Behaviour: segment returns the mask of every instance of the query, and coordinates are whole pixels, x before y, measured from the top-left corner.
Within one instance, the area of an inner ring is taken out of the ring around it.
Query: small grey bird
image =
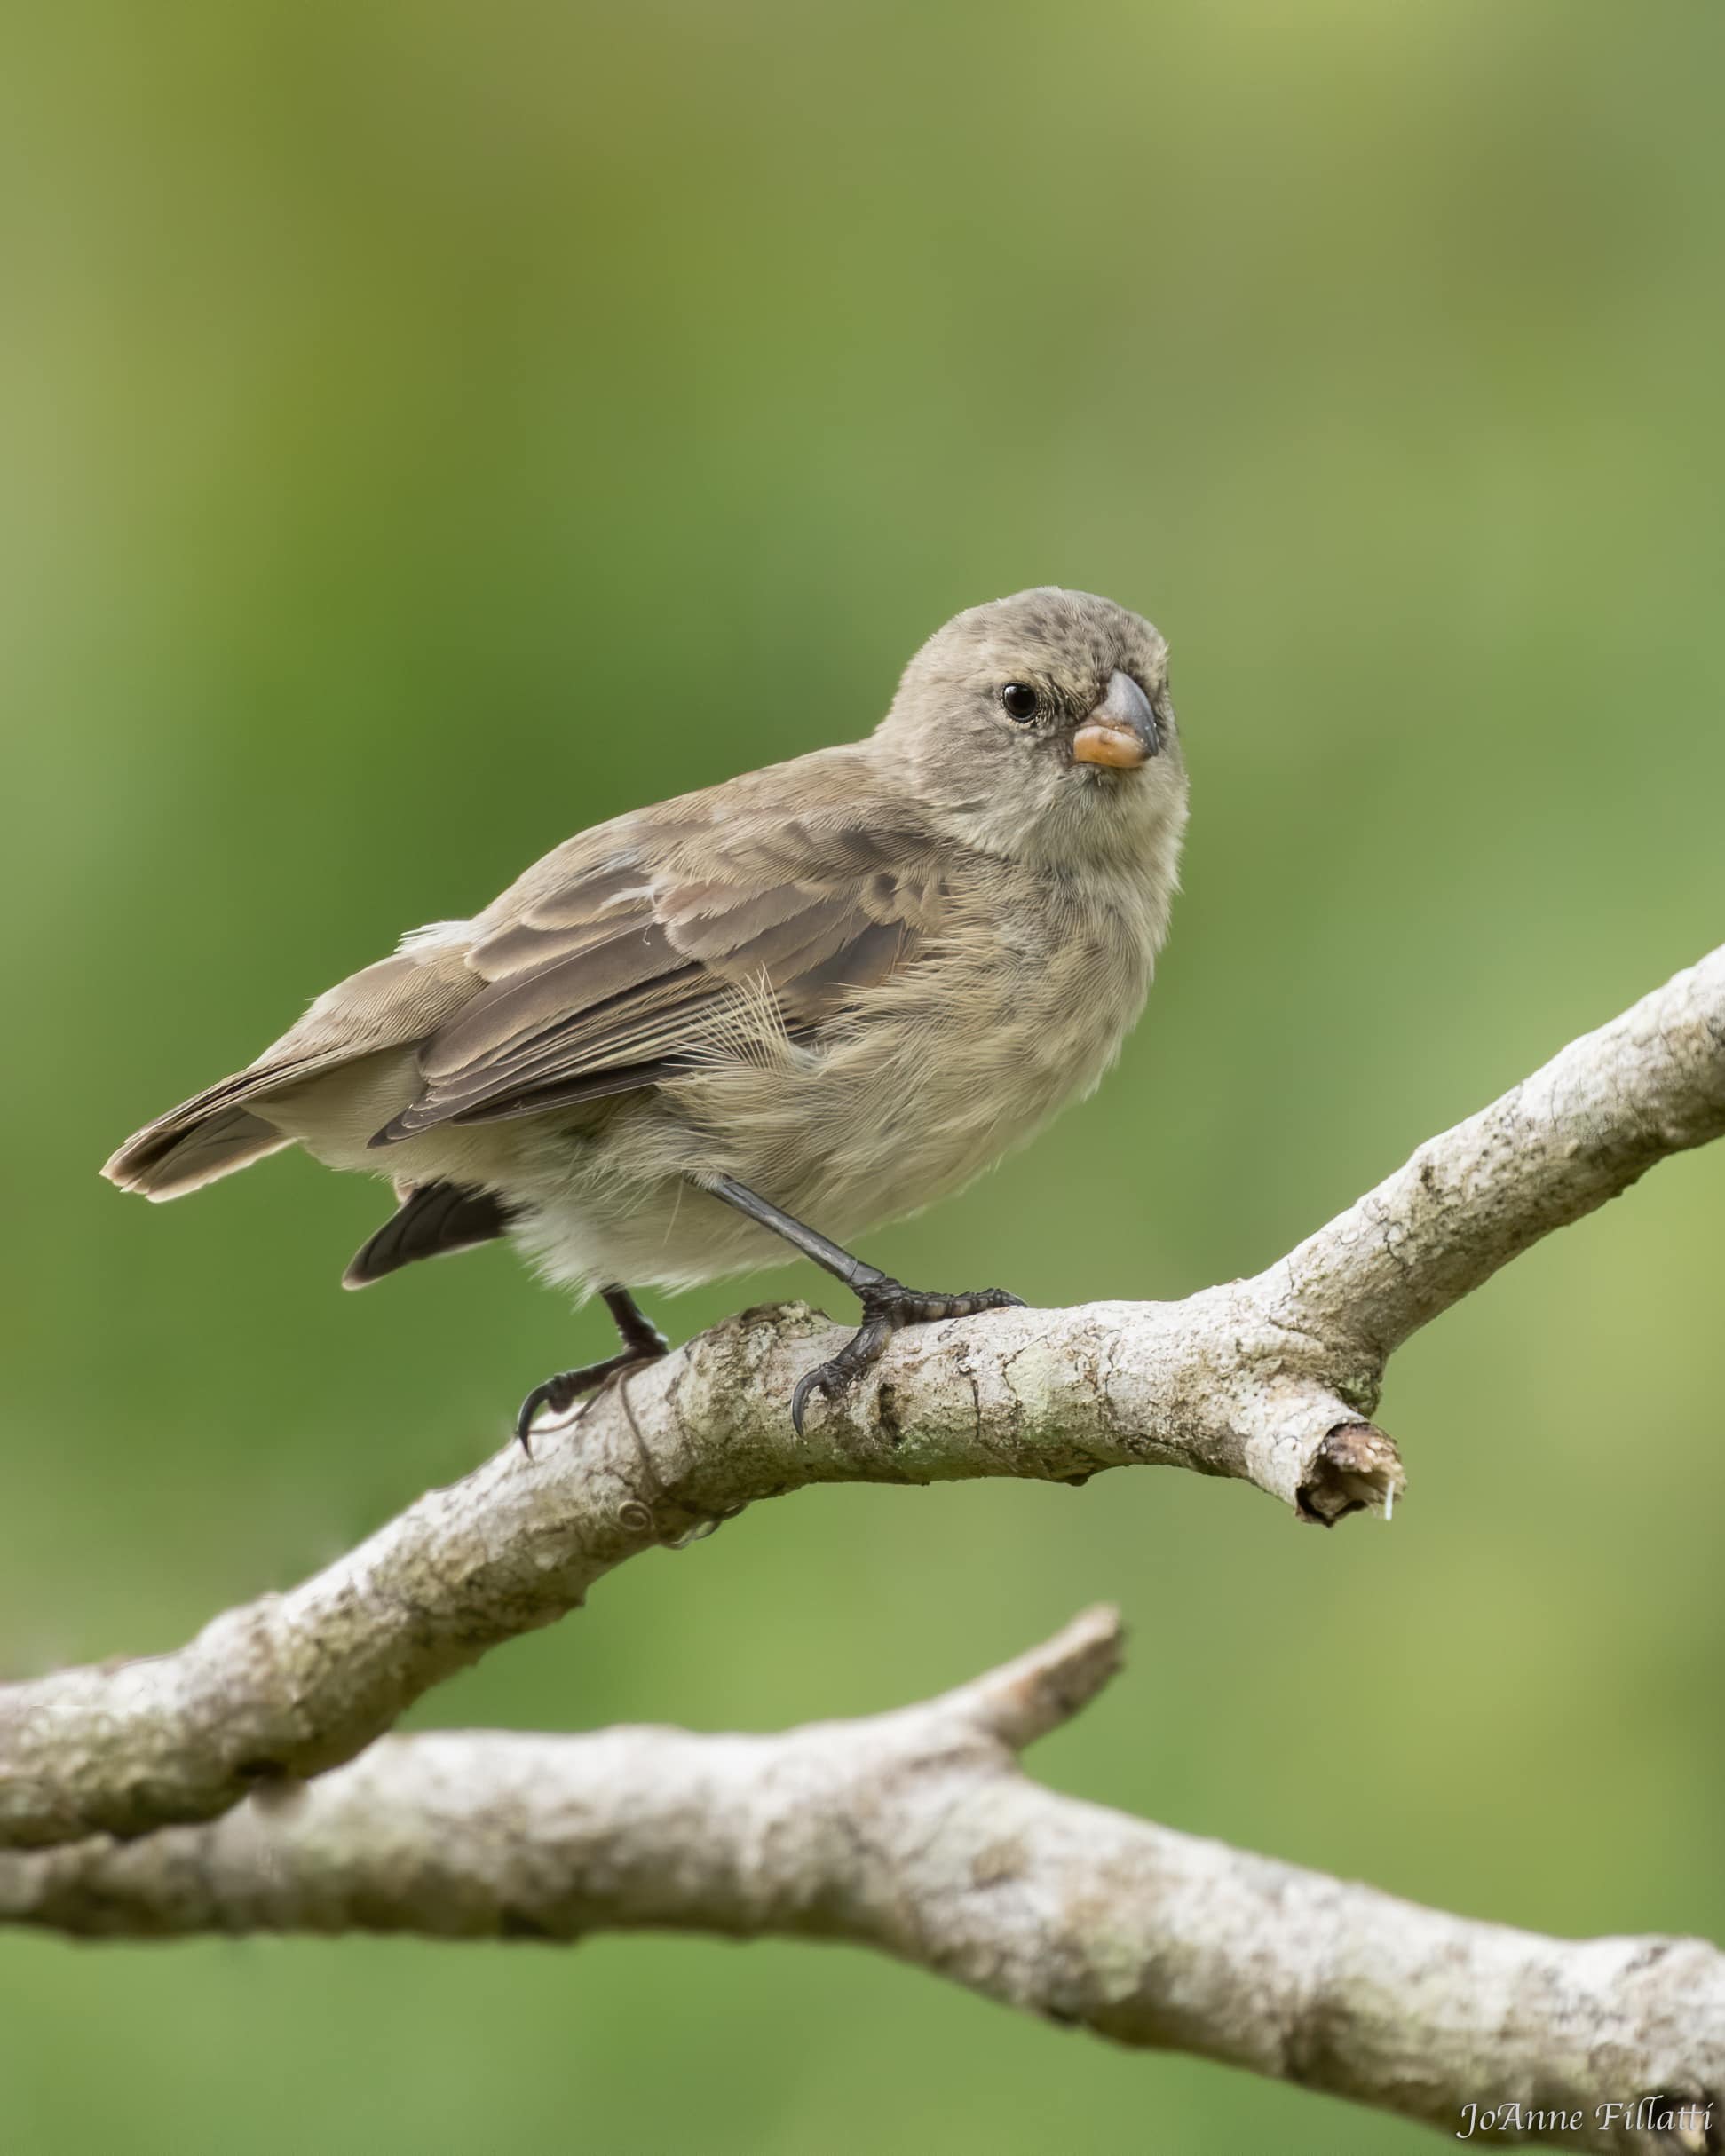
[[[1144,1002],[1175,888],[1188,794],[1159,631],[1109,600],[1048,587],[961,612],[918,651],[874,734],[616,817],[557,847],[476,918],[415,929],[387,957],[329,990],[257,1061],[151,1124],[115,1153],[103,1172],[123,1189],[173,1198],[297,1141],[326,1165],[391,1180],[400,1207],[350,1263],[344,1283],[361,1287],[410,1262],[508,1236],[554,1281],[604,1296],[623,1339],[617,1355],[535,1386],[517,1418],[524,1444],[542,1407],[564,1414],[582,1393],[667,1347],[629,1288],[689,1286],[769,1264],[790,1244],[855,1291],[864,1323],[838,1354],[800,1379],[791,1406],[799,1433],[811,1396],[835,1394],[878,1357],[897,1327],[1017,1303],[1000,1289],[953,1294],[914,1291],[829,1240],[913,1212],[964,1183],[1100,1081]]]

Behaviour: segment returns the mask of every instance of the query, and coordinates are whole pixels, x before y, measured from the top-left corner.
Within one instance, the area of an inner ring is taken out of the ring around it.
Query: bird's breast
[[[866,991],[803,1051],[716,1070],[683,1095],[707,1141],[724,1149],[725,1170],[831,1232],[852,1232],[915,1210],[961,1185],[1029,1138],[1064,1105],[1095,1088],[1144,1003],[1156,946],[1129,919],[1102,904],[1013,904],[999,898],[960,912],[931,946],[885,982]]]

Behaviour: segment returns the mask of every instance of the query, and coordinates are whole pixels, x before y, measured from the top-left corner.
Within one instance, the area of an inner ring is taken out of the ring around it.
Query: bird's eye
[[[1001,692],[1001,699],[1005,711],[1017,722],[1026,723],[1036,717],[1040,706],[1040,699],[1036,691],[1028,684],[1015,682],[1005,684]]]

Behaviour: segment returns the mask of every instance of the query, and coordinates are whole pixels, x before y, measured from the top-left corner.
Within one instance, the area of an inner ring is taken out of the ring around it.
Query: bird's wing
[[[812,789],[807,776],[804,758],[794,802],[772,794],[770,771],[624,819],[576,841],[540,864],[479,921],[464,960],[487,983],[423,1043],[422,1093],[372,1141],[384,1145],[443,1122],[473,1123],[515,1117],[646,1086],[773,1031],[802,1039],[906,961],[938,920],[941,896],[936,847],[912,816],[829,770]]]

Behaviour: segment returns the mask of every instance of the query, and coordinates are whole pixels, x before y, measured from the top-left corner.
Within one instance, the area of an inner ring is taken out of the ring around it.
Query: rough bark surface
[[[1563,1941],[1453,1916],[1048,1791],[1018,1771],[1017,1750],[1083,1708],[1119,1665],[1118,1620],[1098,1609],[1033,1652],[941,1698],[892,1714],[765,1736],[701,1735],[649,1726],[577,1737],[456,1733],[384,1739],[359,1761],[312,1784],[262,1794],[212,1825],[167,1829],[144,1841],[0,1855],[0,1918],[106,1939],[258,1931],[408,1931],[437,1938],[572,1941],[597,1931],[645,1927],[846,1940],[883,1950],[1003,2002],[1134,2046],[1181,2049],[1460,2131],[1468,2105],[1583,2113],[1585,2129],[1534,2136],[1568,2149],[1701,2150],[1708,2141],[1600,2126],[1600,2107],[1659,2091],[1669,2108],[1725,2090],[1725,1955],[1700,1940],[1648,1938]]]

